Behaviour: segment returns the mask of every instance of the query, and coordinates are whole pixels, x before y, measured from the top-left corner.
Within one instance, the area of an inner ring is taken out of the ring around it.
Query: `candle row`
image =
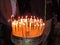
[[[43,27],[45,24],[43,21],[43,19],[37,19],[39,18],[35,19],[37,18],[31,19],[33,18],[29,18],[25,17],[27,18],[21,18],[21,20],[19,16],[18,19],[19,20],[13,20],[12,22],[12,26],[13,24],[16,25],[21,26],[21,27],[25,25],[26,29],[26,30],[30,28],[32,29],[30,30],[35,29],[33,30],[37,29],[38,26],[38,30],[42,24]]]
[[[29,30],[31,33],[31,29],[32,31],[35,30],[36,30],[41,33],[42,32],[43,32],[45,26],[45,22],[44,24],[43,19],[39,19],[37,18],[36,20],[35,15],[33,19],[31,15],[31,18],[28,18],[26,15],[26,18],[21,17],[23,18],[18,17],[18,20],[14,20],[16,19],[12,20],[12,33],[18,34],[22,29],[22,34],[23,34],[25,30],[26,34],[28,33],[29,36]],[[12,19],[12,18],[11,17],[11,19]]]

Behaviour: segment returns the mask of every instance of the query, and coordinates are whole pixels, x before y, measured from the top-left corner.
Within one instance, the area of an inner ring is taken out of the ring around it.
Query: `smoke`
[[[15,17],[16,13],[16,0],[10,0],[12,9],[12,13],[11,16],[14,17]],[[8,19],[8,22],[10,22],[10,19]]]
[[[11,4],[12,10],[12,15],[14,15],[15,17],[16,13],[16,0],[11,0]]]

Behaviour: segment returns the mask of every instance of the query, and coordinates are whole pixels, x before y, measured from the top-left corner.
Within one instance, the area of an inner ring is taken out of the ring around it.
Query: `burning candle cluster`
[[[23,15],[22,17],[18,17],[18,19],[17,20],[12,17],[11,18],[12,30],[12,35],[19,37],[27,38],[38,37],[36,36],[41,36],[43,32],[45,27],[45,22],[44,24],[43,19],[39,19],[38,17],[36,18],[35,16],[31,16],[29,19],[27,15],[24,19]]]

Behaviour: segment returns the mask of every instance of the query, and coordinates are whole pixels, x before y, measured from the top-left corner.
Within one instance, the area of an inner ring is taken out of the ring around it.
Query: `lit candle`
[[[42,29],[41,30],[43,34],[43,30],[45,29],[45,23],[42,24]]]
[[[37,27],[36,29],[39,30],[39,19],[37,17],[37,23],[36,21]]]
[[[31,21],[29,24],[29,32],[31,32]]]
[[[18,27],[18,21],[15,22],[16,26],[16,34],[19,35],[18,32],[19,34]]]
[[[16,23],[15,25],[16,20],[12,21],[12,34],[15,34],[16,28]]]
[[[32,15],[30,19],[31,30],[33,30],[33,22]]]
[[[21,19],[21,29],[23,32],[23,16]]]
[[[41,19],[39,21],[41,25],[43,23],[43,19]]]
[[[25,25],[26,33],[26,37],[28,37],[28,30],[29,32],[28,27],[28,20],[26,15],[25,20],[25,22],[26,26]]]
[[[39,27],[40,35],[42,34],[42,26],[44,25],[40,24],[40,29]]]
[[[25,20],[26,26],[26,31],[28,31],[28,22],[27,15]]]
[[[18,32],[20,30],[19,27],[20,17],[18,17]]]
[[[36,30],[36,19],[34,15],[34,30]]]
[[[24,36],[23,27],[24,29],[23,22],[23,16],[21,19],[21,28],[23,38]]]
[[[25,36],[25,30],[26,32],[25,28],[25,24],[23,22],[22,27],[22,32],[24,38]]]
[[[40,32],[40,36],[41,35],[44,27],[43,24],[44,26],[43,19],[40,19],[40,30],[39,28]]]
[[[22,36],[22,26],[20,21],[19,24],[19,35]]]
[[[20,23],[20,17],[19,15],[18,20]]]
[[[11,21],[15,20],[14,19],[14,15],[11,15]]]

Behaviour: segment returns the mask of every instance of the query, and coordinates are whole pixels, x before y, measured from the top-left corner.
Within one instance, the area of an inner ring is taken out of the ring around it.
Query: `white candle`
[[[36,30],[36,21],[37,23],[35,16],[34,17],[34,30]]]
[[[29,29],[31,32],[31,21],[29,24]]]
[[[45,27],[45,23],[42,24],[42,30],[41,28],[42,34]]]
[[[39,27],[40,34],[41,36],[42,32],[42,24],[40,24],[40,29]]]
[[[15,34],[16,28],[16,23],[15,25],[16,20],[12,21],[12,34]]]
[[[25,34],[26,36],[25,31],[26,33],[25,25],[23,22],[23,36],[26,37]]]
[[[15,22],[16,26],[16,33],[18,36],[19,31],[18,30],[18,21]]]
[[[39,30],[39,21],[38,17],[36,22],[37,26],[37,30]]]

